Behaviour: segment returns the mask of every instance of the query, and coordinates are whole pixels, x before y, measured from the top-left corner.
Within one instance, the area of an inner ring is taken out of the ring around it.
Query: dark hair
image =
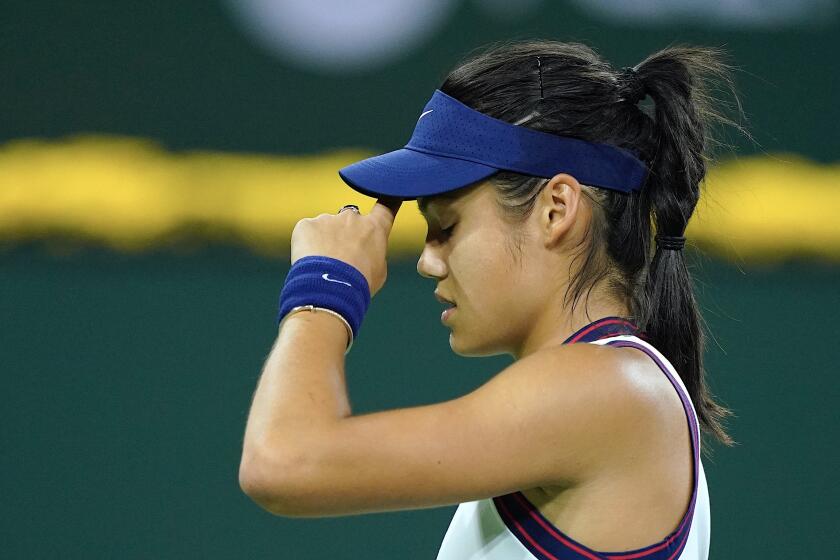
[[[573,310],[583,292],[603,280],[612,294],[627,304],[634,319],[649,341],[668,358],[680,375],[695,406],[702,427],[725,445],[735,444],[720,422],[732,412],[716,402],[707,387],[703,365],[705,335],[683,251],[660,250],[652,245],[653,235],[682,236],[698,201],[712,147],[717,145],[709,132],[712,124],[727,124],[746,134],[745,130],[719,110],[731,105],[712,96],[714,86],[723,85],[733,94],[739,113],[743,117],[722,50],[707,47],[671,46],[653,54],[632,69],[615,70],[587,45],[543,40],[497,43],[466,60],[450,72],[439,89],[479,112],[507,122],[546,132],[630,149],[649,165],[649,176],[642,189],[631,194],[585,186],[581,189],[592,202],[593,217],[587,239],[574,258],[583,260],[570,283]],[[547,179],[502,171],[491,177],[501,216],[515,225],[528,218]],[[647,94],[653,104],[638,105]],[[514,254],[522,238],[512,239]]]

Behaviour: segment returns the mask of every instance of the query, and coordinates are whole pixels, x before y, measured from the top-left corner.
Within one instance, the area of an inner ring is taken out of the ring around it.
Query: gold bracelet
[[[278,329],[278,333],[281,329],[286,319],[293,314],[302,311],[312,311],[310,312],[321,311],[330,314],[340,319],[346,328],[348,335],[348,342],[345,354],[347,356],[354,341],[353,332],[351,327],[345,318],[340,314],[330,309],[319,307],[312,305],[303,305],[292,308],[281,321]]]

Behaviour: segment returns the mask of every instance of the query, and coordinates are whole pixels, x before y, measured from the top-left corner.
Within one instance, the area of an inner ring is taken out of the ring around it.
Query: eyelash
[[[452,235],[452,232],[457,224],[453,224],[453,225],[445,229],[440,230],[444,235],[448,237]]]

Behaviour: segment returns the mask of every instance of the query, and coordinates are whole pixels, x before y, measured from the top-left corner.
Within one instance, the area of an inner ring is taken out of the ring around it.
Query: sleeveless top
[[[569,537],[556,527],[519,491],[504,495],[460,504],[442,541],[436,560],[704,560],[708,558],[710,535],[710,514],[708,490],[700,454],[699,426],[696,413],[685,386],[673,367],[663,355],[643,339],[644,335],[631,322],[619,317],[605,317],[585,326],[568,338],[563,344],[580,342],[640,349],[651,358],[669,380],[681,399],[688,424],[694,460],[692,496],[688,507],[676,529],[659,541],[639,549],[611,552],[595,551]]]

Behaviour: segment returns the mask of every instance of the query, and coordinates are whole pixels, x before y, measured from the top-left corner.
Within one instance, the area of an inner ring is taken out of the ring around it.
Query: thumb
[[[389,235],[397,214],[402,203],[402,199],[394,197],[383,197],[378,199],[371,210],[368,215],[373,216],[385,227],[387,233]]]

